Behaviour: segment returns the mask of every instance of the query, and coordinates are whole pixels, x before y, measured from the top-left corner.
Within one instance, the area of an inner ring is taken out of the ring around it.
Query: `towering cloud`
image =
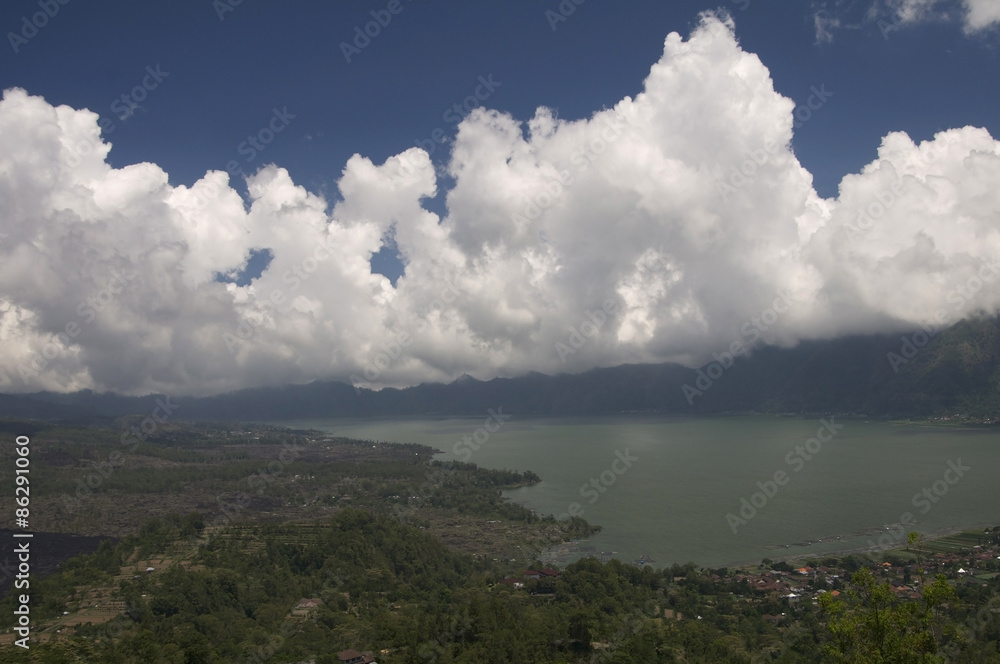
[[[821,199],[791,148],[796,105],[775,92],[767,69],[756,56],[741,50],[728,19],[706,15],[687,40],[672,32],[640,92],[584,120],[564,121],[542,107],[527,121],[479,108],[460,124],[448,168],[454,179],[443,220],[420,205],[438,186],[429,156],[415,147],[378,165],[357,154],[345,165],[333,209],[272,164],[251,176],[246,204],[221,172],[209,172],[191,188],[170,185],[163,170],[150,163],[110,168],[95,113],[47,103],[21,89],[7,89],[0,105],[0,391],[92,389],[132,393],[204,394],[257,385],[337,378],[370,387],[452,379],[466,372],[480,377],[579,370],[628,362],[678,361],[696,365],[739,342],[794,344],[797,340],[953,322],[980,309],[996,311],[1000,298],[1000,144],[983,129],[957,127],[919,145],[900,132],[884,137],[876,161],[843,179],[837,199]],[[369,259],[392,231],[407,269],[395,286],[370,269]],[[260,277],[244,287],[218,279],[241,271],[253,250],[269,249],[274,258]],[[817,88],[814,102],[820,105],[831,92]]]

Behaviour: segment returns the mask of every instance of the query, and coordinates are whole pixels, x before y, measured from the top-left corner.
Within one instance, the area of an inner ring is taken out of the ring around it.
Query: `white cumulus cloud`
[[[208,394],[256,385],[335,379],[376,386],[544,371],[574,371],[629,362],[677,361],[696,365],[739,340],[794,345],[798,340],[905,328],[937,319],[951,322],[980,309],[995,311],[1000,303],[1000,212],[1000,144],[981,128],[955,128],[918,145],[902,132],[884,137],[875,161],[843,179],[837,198],[821,199],[791,148],[794,103],[776,92],[760,58],[740,49],[730,20],[707,14],[687,39],[671,32],[641,91],[583,120],[564,120],[545,107],[526,120],[480,107],[459,125],[448,168],[453,179],[444,219],[420,205],[439,188],[433,165],[424,151],[412,148],[379,164],[357,154],[344,166],[336,205],[294,183],[285,169],[269,164],[248,179],[249,202],[243,202],[223,172],[211,171],[191,187],[170,185],[166,172],[151,163],[111,168],[94,112],[53,105],[20,89],[7,90],[0,104],[0,391],[91,389],[130,393]],[[407,269],[395,285],[371,270],[369,261],[391,232]],[[268,249],[274,258],[260,277],[243,286],[216,279],[243,270],[252,251]]]

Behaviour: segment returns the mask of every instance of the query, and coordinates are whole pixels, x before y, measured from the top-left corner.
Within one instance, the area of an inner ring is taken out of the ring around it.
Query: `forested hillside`
[[[822,562],[855,570],[850,579],[811,577],[799,602],[756,584],[741,570],[704,570],[691,563],[658,569],[583,558],[551,578],[504,583],[504,565],[451,551],[433,537],[391,518],[348,508],[314,525],[262,524],[228,528],[209,536],[197,520],[150,521],[134,535],[67,563],[61,573],[33,584],[35,624],[43,627],[43,642],[22,653],[7,648],[0,661],[125,663],[294,662],[335,663],[337,652],[350,648],[371,652],[383,664],[442,662],[477,664],[530,664],[584,662],[732,662],[999,662],[1000,615],[994,609],[1000,585],[994,569],[989,581],[966,583],[942,576],[928,578],[912,600],[898,595],[880,570],[860,565],[858,558]],[[65,611],[76,611],[108,595],[118,608],[102,620],[72,624],[58,618]],[[13,594],[0,604],[0,614],[8,625],[16,607]]]

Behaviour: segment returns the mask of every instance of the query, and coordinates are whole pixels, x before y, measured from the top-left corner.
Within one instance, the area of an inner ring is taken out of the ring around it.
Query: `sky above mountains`
[[[799,340],[947,325],[1000,304],[1000,145],[997,141],[1000,5],[992,0],[828,0],[795,7],[761,2],[495,2],[256,3],[218,0],[187,4],[18,0],[0,9],[6,43],[0,68],[0,392],[99,390],[124,393],[211,394],[245,387],[335,379],[366,387],[566,371],[633,362],[677,361],[693,367],[759,343],[792,345]]]

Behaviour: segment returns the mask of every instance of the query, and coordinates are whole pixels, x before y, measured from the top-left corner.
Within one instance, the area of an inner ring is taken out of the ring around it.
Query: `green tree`
[[[888,583],[879,584],[868,568],[862,568],[851,577],[851,586],[846,590],[847,601],[839,600],[826,593],[820,597],[820,606],[829,616],[828,627],[833,639],[826,649],[835,661],[853,664],[912,664],[944,661],[937,654],[939,645],[947,634],[937,615],[936,608],[956,595],[943,576],[924,588],[922,602],[904,602],[898,599]]]

